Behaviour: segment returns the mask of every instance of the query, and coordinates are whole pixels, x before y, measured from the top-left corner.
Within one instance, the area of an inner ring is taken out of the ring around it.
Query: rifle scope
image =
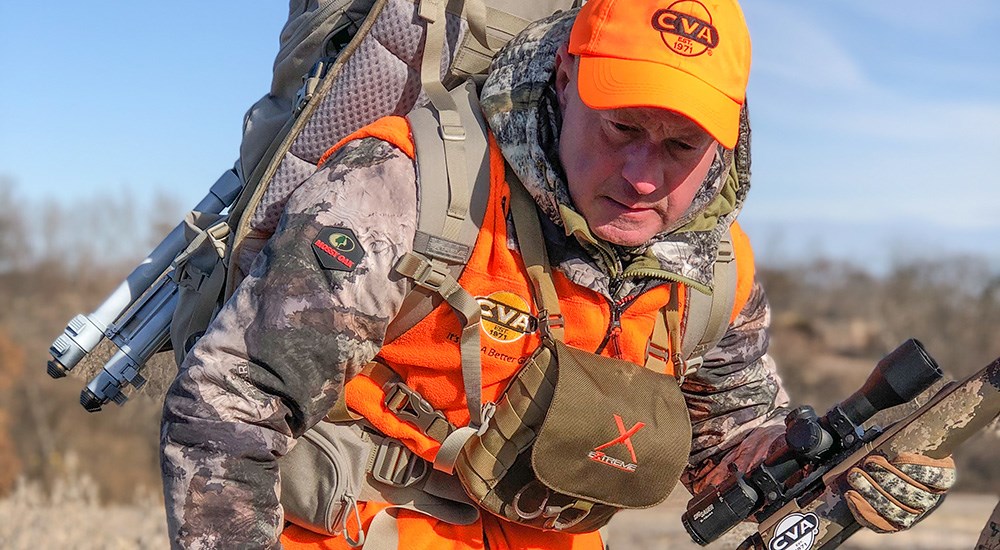
[[[845,400],[828,411],[821,420],[809,406],[794,409],[786,418],[786,435],[771,450],[765,460],[745,474],[732,467],[732,473],[718,486],[709,486],[690,500],[686,511],[682,516],[682,523],[694,541],[702,545],[707,545],[753,514],[761,512],[760,521],[792,499],[804,495],[811,485],[845,456],[853,452],[867,440],[876,437],[880,430],[865,431],[863,424],[879,411],[910,401],[943,376],[941,369],[916,339],[909,339],[881,360],[861,388]],[[789,488],[785,484],[807,468],[806,476]]]

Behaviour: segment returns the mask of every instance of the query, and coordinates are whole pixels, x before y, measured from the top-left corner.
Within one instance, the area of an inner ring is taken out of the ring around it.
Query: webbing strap
[[[530,21],[508,12],[496,9],[492,7],[487,7],[486,19],[489,27],[512,37],[520,33],[530,22]]]
[[[679,308],[679,284],[672,284],[669,302],[656,317],[652,337],[647,346],[646,368],[661,372],[665,369],[670,353],[663,345],[669,340],[675,373],[681,383],[701,366],[704,354],[716,345],[728,329],[730,317],[735,300],[735,289],[738,276],[731,237],[727,235],[720,242],[713,273],[713,291],[710,296],[697,292],[688,292],[683,337]]]
[[[433,465],[435,469],[448,474],[452,474],[453,472],[461,451],[465,444],[472,436],[477,435],[479,429],[470,425],[458,429],[453,432],[445,439],[437,453]]]
[[[559,305],[558,296],[552,279],[551,270],[545,248],[545,241],[542,233],[535,202],[508,166],[507,171],[508,175],[507,179],[511,194],[511,207],[518,243],[527,272],[532,282],[539,312],[539,320],[543,333],[551,336],[557,340],[562,341],[564,336],[564,322]]]
[[[653,331],[650,339],[647,344],[646,357],[644,367],[658,373],[665,373],[669,360],[670,333],[665,322],[668,304],[661,311],[655,318]],[[671,285],[676,287],[676,282]]]
[[[487,30],[488,23],[492,22],[488,16],[488,9],[483,0],[463,0],[464,13],[469,27],[469,31],[483,47],[487,48],[493,51],[488,41]]]
[[[363,547],[366,550],[398,550],[399,538],[399,530],[396,518],[393,510],[396,506],[390,506],[376,514],[370,523]]]
[[[681,332],[679,285],[672,283],[670,291],[670,298],[667,305],[661,309],[662,315],[656,317],[656,324],[665,323],[669,338],[671,350],[681,350]],[[691,374],[696,367],[688,364],[687,357],[681,353],[674,353],[674,364],[675,374],[678,378],[678,385],[682,384],[687,376]]]
[[[481,309],[476,299],[464,289],[450,272],[446,264],[437,260],[430,260],[412,252],[402,257],[395,268],[397,272],[412,279],[418,285],[442,296],[459,318],[463,327],[460,343],[463,381],[470,417],[470,426],[476,429],[481,425],[482,417],[481,390],[481,354],[479,338]]]
[[[441,57],[446,43],[446,4],[444,0],[420,0],[417,15],[426,22],[426,29],[424,49],[421,65],[421,80],[424,91],[437,111],[441,136],[444,144],[445,160],[449,191],[449,202],[443,237],[450,239],[458,239],[462,225],[468,213],[469,202],[464,143],[466,135],[456,103],[441,81],[440,74]]]
[[[738,276],[731,236],[727,233],[720,242],[713,270],[713,291],[710,296],[697,291],[688,293],[685,318],[685,331],[680,348],[686,360],[692,360],[700,364],[700,358],[718,343],[727,330],[735,301],[735,290]]]

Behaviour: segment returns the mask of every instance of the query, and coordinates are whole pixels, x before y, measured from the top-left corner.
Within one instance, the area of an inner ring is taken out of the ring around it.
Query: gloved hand
[[[848,471],[847,480],[852,489],[844,493],[848,505],[859,524],[880,533],[894,532],[907,529],[938,504],[943,495],[955,482],[955,464],[951,457],[933,459],[921,454],[902,453],[890,463],[883,455],[869,455],[857,466]]]

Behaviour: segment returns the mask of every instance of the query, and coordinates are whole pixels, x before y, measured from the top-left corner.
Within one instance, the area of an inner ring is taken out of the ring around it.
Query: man
[[[743,105],[750,64],[750,39],[739,7],[731,0],[673,2],[592,0],[581,11],[564,13],[531,26],[498,55],[480,98],[495,145],[494,160],[502,153],[513,175],[534,199],[565,320],[566,344],[642,364],[655,317],[674,292],[711,292],[716,250],[722,237],[732,234],[740,276],[728,331],[700,368],[686,377],[681,390],[692,422],[691,453],[682,480],[693,491],[724,478],[731,462],[745,469],[761,459],[780,432],[787,398],[766,350],[769,313],[763,290],[754,278],[749,245],[734,223],[749,186],[749,133]],[[444,305],[397,340],[383,344],[386,328],[399,309],[408,286],[392,269],[412,247],[418,211],[412,144],[400,119],[393,119],[343,145],[289,200],[278,230],[256,260],[249,275],[186,360],[166,399],[162,434],[164,483],[171,540],[184,547],[271,547],[280,540],[287,546],[346,548],[350,541],[283,526],[276,460],[346,392],[346,403],[385,435],[402,441],[416,454],[432,462],[438,446],[386,412],[380,386],[360,370],[377,356],[455,426],[470,422],[457,361],[457,326]],[[527,238],[511,225],[510,180],[494,165],[490,200],[480,236],[460,282],[475,296],[540,313],[519,259]],[[913,459],[918,465],[885,465],[854,475],[859,489],[849,500],[865,524],[884,530],[904,529],[930,507],[950,484],[951,464]],[[396,513],[401,548],[603,548],[599,535],[537,530],[483,513],[470,524],[457,525],[405,509]],[[521,362],[541,344],[537,331],[526,330],[509,338],[483,340],[483,401],[496,401]],[[325,269],[311,243],[333,229],[356,240],[363,253],[350,271]],[[357,526],[367,532],[386,504],[372,500],[358,504],[348,535],[357,540]],[[671,360],[670,371],[683,375],[683,363]]]

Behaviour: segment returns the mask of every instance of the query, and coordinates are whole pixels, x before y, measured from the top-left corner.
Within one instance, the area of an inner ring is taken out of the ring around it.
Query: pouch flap
[[[539,480],[556,491],[620,508],[645,508],[661,503],[675,486],[688,460],[691,444],[691,426],[685,401],[674,378],[626,361],[603,357],[556,342],[558,373],[553,399],[532,450],[532,466]]]

